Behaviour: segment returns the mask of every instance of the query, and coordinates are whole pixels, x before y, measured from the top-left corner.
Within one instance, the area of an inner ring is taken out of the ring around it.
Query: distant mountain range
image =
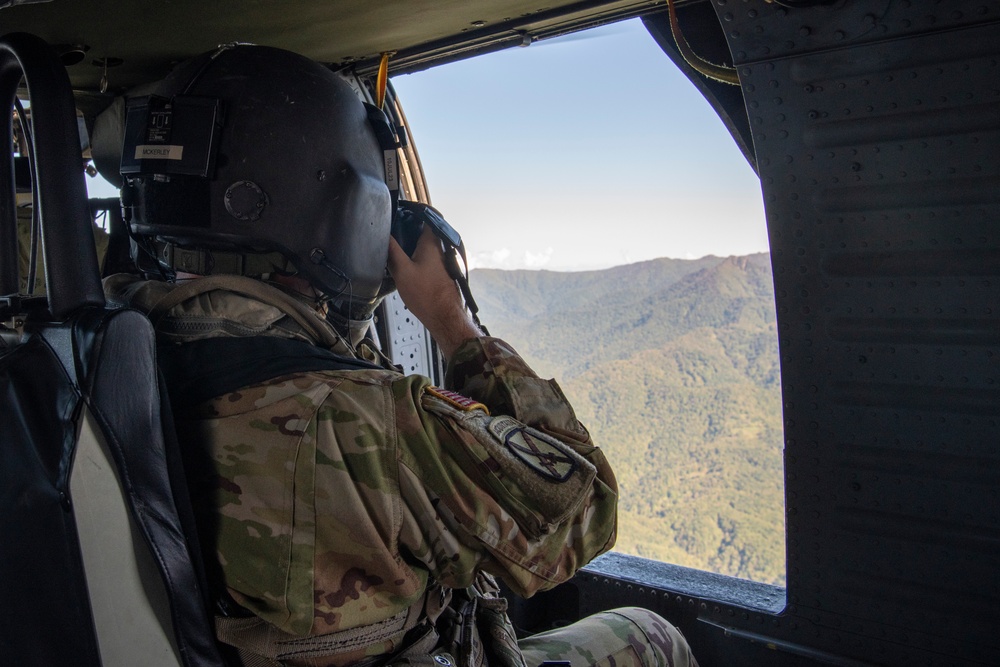
[[[723,258],[710,256],[695,260],[660,259],[598,271],[577,272],[474,270],[470,279],[485,324],[497,335],[511,342],[540,375],[556,378],[616,470],[621,493],[618,551],[781,585],[785,576],[783,515],[782,434],[777,345],[769,254]]]

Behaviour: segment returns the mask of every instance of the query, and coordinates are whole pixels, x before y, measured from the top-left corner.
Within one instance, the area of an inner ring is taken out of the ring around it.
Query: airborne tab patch
[[[488,428],[506,447],[512,454],[541,476],[560,483],[569,479],[576,469],[576,460],[564,451],[565,446],[552,438],[509,417],[501,416],[490,420]]]
[[[432,386],[428,386],[425,391],[430,394],[446,402],[450,405],[462,411],[468,412],[474,410],[481,410],[489,416],[489,411],[487,407],[481,403],[477,402],[472,399],[451,391]]]

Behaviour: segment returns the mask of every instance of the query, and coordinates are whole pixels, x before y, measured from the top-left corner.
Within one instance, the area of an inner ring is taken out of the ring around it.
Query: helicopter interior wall
[[[1000,454],[996,447],[1000,365],[1000,239],[994,231],[1000,208],[1000,2],[915,2],[749,3],[738,0],[712,1],[739,70],[766,206],[775,288],[784,410],[787,532],[787,607],[778,615],[683,592],[683,586],[655,586],[597,573],[578,578],[581,613],[641,599],[682,627],[704,665],[807,664],[992,664],[999,646],[993,621],[999,605]],[[766,644],[780,649],[766,657],[756,652]]]
[[[1000,241],[994,231],[1000,208],[1000,99],[997,88],[1000,3],[847,3],[804,9],[747,6],[731,0],[715,3],[737,61],[750,114],[766,205],[775,286],[785,428],[788,607],[779,635],[828,651],[886,664],[986,664],[994,660],[997,641],[991,618],[1000,604],[997,489],[1000,485],[997,434]]]

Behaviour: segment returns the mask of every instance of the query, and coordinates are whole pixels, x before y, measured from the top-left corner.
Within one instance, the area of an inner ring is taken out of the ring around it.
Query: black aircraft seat
[[[0,296],[0,331],[0,641],[0,665],[109,667],[146,666],[222,667],[198,559],[199,554],[169,411],[157,378],[153,329],[146,316],[134,311],[107,309],[101,288],[80,159],[75,111],[66,71],[43,41],[22,33],[0,38],[0,87],[10,109],[23,74],[30,95],[32,163],[48,293],[45,298],[18,296],[17,238],[12,161],[0,159]],[[7,123],[6,149],[12,146],[11,125]]]

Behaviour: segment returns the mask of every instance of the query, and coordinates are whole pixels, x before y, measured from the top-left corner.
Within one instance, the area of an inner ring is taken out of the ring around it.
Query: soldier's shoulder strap
[[[175,286],[150,308],[147,314],[156,327],[159,322],[171,309],[189,299],[216,290],[231,292],[261,301],[278,309],[291,318],[317,343],[332,348],[342,342],[334,329],[314,310],[290,295],[272,286],[258,280],[241,276],[223,274],[206,276]]]
[[[192,407],[207,400],[228,394],[241,388],[293,373],[330,370],[375,370],[381,367],[362,359],[342,356],[304,341],[267,336],[249,337],[218,337],[197,340],[182,344],[160,344],[157,351],[160,370],[165,378],[173,406],[180,409]]]

